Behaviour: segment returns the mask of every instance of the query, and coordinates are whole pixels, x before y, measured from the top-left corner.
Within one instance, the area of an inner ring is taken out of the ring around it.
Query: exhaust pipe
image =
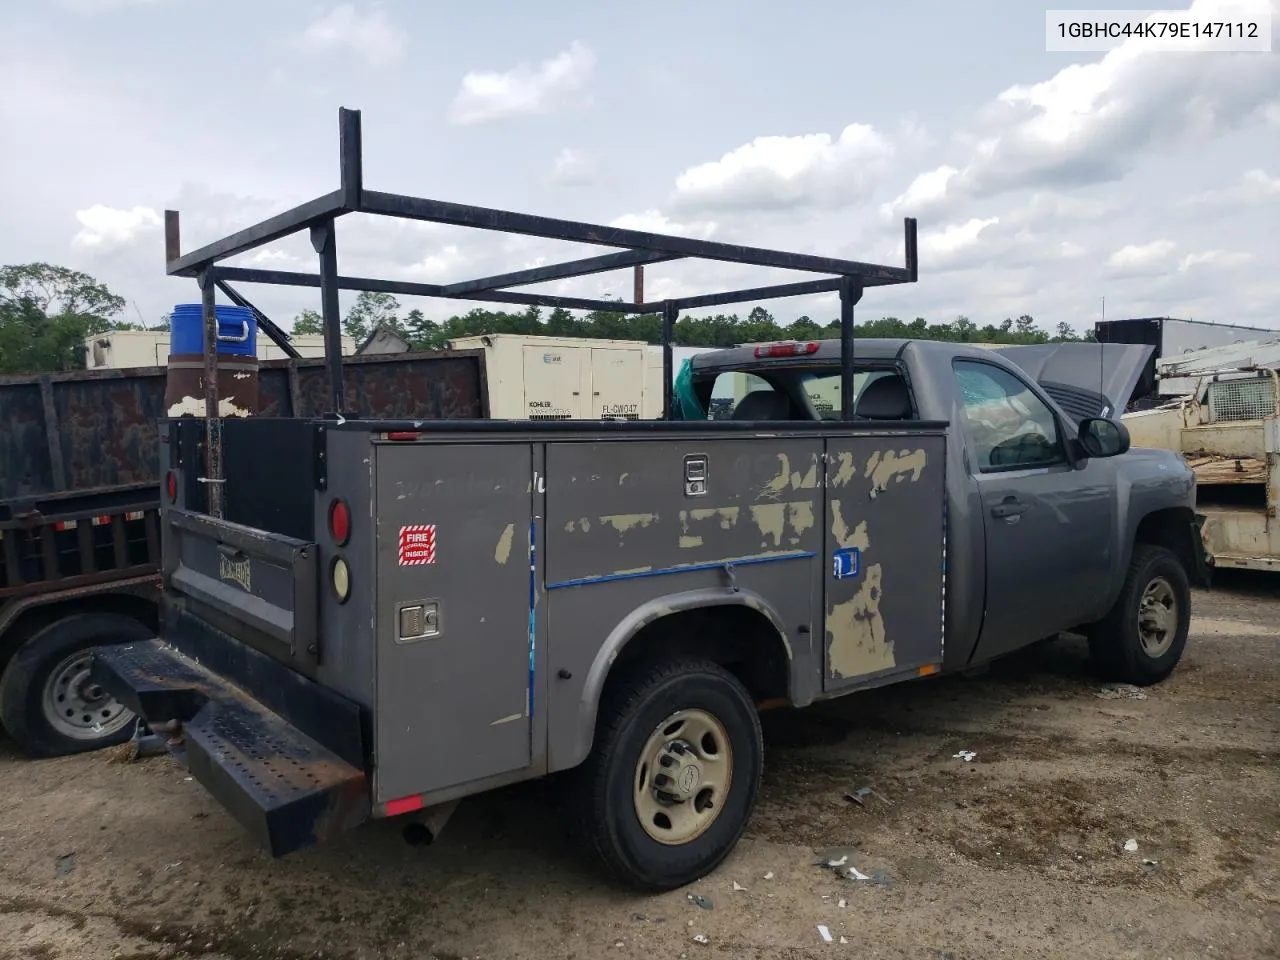
[[[403,827],[402,835],[406,843],[411,846],[429,846],[439,837],[460,801],[454,799],[424,810]]]

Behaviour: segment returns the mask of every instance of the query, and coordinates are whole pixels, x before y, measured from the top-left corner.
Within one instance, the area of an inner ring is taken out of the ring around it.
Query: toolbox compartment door
[[[531,764],[533,696],[534,577],[531,560],[533,445],[526,441],[472,443],[376,443],[377,592],[376,739],[375,801],[382,803],[523,769]]]
[[[827,568],[824,579],[824,692],[833,692],[892,677],[916,674],[921,667],[941,664],[944,638],[943,601],[945,560],[945,435],[915,432],[898,434],[868,434],[827,440],[826,505]]]
[[[316,633],[317,573],[315,544],[177,508],[165,510],[165,531],[164,572],[166,588],[196,601],[203,617],[274,657],[302,666],[314,665],[318,651]]]

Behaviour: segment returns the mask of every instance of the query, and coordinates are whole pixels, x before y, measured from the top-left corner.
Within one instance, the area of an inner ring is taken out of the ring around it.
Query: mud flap
[[[369,819],[370,805],[366,773],[340,757],[237,688],[159,640],[98,648],[91,671],[97,682],[150,723],[181,721],[189,769],[194,777],[274,856],[279,857],[329,838]]]

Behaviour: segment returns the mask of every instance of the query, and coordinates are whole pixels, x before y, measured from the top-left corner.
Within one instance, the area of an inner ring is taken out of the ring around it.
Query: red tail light
[[[173,471],[169,471],[166,476],[166,492],[168,499],[171,504],[176,502],[177,490],[177,482],[176,475]]]
[[[817,352],[820,343],[814,342],[789,342],[777,344],[757,346],[754,351],[755,358],[771,358],[810,355]]]
[[[332,539],[337,546],[344,546],[348,541],[351,531],[351,518],[349,509],[344,500],[334,498],[329,509],[329,531]]]

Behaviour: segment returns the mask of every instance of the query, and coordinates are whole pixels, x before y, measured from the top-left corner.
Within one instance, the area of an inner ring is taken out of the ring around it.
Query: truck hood
[[[1078,421],[1086,417],[1117,417],[1125,410],[1155,348],[1142,344],[1073,342],[1069,343],[1021,345],[996,348],[992,350],[1024,369],[1067,413]]]

